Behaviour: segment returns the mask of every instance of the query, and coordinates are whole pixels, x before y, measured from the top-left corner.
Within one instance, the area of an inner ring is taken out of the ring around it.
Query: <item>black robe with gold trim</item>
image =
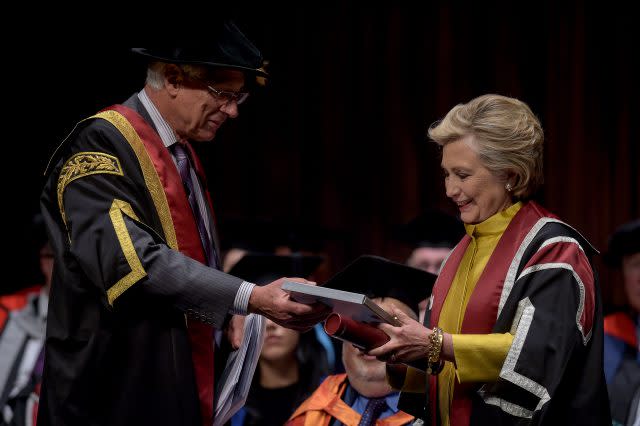
[[[79,124],[55,155],[41,199],[41,205],[55,253],[55,261],[47,329],[44,376],[38,424],[81,425],[201,425],[201,418],[190,342],[185,323],[185,312],[219,328],[232,305],[242,280],[202,265],[202,252],[194,222],[176,169],[135,94],[125,105],[137,111],[147,134],[141,134],[117,111],[106,111]]]
[[[595,250],[579,233],[534,202],[527,202],[517,213],[501,237],[474,289],[465,311],[461,333],[466,334],[513,333],[514,339],[497,380],[491,383],[455,383],[453,399],[450,411],[451,426],[500,425],[611,425],[603,367],[603,317],[597,276],[590,263]],[[437,324],[440,312],[465,251],[471,242],[466,235],[447,259],[435,284],[425,321],[426,325]],[[422,376],[426,381],[426,397],[419,394],[401,394],[399,408],[424,419],[431,425],[439,425],[437,376]],[[415,378],[421,374],[411,369],[409,373]]]

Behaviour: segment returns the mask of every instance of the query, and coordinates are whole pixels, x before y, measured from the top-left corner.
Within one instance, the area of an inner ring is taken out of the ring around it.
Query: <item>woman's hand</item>
[[[429,337],[431,330],[425,327],[417,321],[411,318],[401,310],[393,306],[392,313],[397,319],[401,326],[393,326],[389,324],[379,324],[378,327],[386,333],[391,339],[382,346],[368,351],[367,354],[375,356],[381,361],[391,363],[404,363],[421,359],[427,359],[429,347]]]

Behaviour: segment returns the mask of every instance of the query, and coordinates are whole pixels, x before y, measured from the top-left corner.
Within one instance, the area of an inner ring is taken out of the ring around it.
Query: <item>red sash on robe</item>
[[[180,252],[204,264],[206,259],[195,221],[183,186],[175,183],[181,182],[181,178],[175,166],[169,151],[165,146],[156,131],[135,111],[122,105],[114,105],[104,110],[113,110],[123,115],[131,124],[140,138],[157,172],[164,191],[166,195]],[[210,426],[213,420],[214,382],[213,335],[213,327],[188,317],[188,328],[191,344],[195,378],[198,390],[203,425]],[[194,162],[194,166],[201,182],[205,182],[201,164],[192,148],[187,144]],[[211,210],[211,199],[207,190],[203,187]]]
[[[501,294],[508,269],[524,239],[536,222],[543,217],[556,217],[534,202],[526,202],[516,214],[507,227],[500,239],[476,284],[465,311],[460,334],[491,334],[496,321]],[[433,291],[433,302],[430,319],[430,324],[434,325],[438,324],[439,317],[446,297],[465,252],[471,241],[471,237],[465,235],[458,245],[453,250],[436,281]],[[469,424],[471,411],[471,400],[467,394],[478,386],[471,384],[462,384],[455,381],[452,404],[449,412],[451,425],[460,426],[465,426]],[[437,400],[437,391],[430,393],[430,404],[432,419],[436,420]],[[430,376],[430,389],[437,389],[437,376]]]

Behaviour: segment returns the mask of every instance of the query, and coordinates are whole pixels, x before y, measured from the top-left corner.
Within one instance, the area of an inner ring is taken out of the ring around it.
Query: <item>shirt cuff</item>
[[[235,297],[233,307],[231,313],[235,315],[248,315],[248,309],[249,299],[252,291],[255,286],[255,284],[245,281],[243,281],[240,286],[238,291]]]

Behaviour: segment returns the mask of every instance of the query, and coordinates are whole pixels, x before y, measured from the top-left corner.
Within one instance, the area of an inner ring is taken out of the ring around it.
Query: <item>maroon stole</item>
[[[497,317],[498,307],[503,286],[510,265],[518,249],[529,231],[541,217],[556,217],[534,202],[526,202],[508,225],[486,265],[474,289],[467,306],[461,328],[460,334],[491,334]],[[435,283],[433,291],[433,302],[431,310],[430,323],[433,326],[437,325],[442,308],[448,292],[465,252],[471,241],[469,236],[465,235],[451,253]],[[454,387],[452,404],[450,410],[450,425],[455,426],[465,426],[469,424],[471,409],[471,401],[468,394],[476,389],[476,384],[461,384],[456,381]],[[433,421],[435,425],[438,391],[430,392],[430,407]],[[430,376],[430,389],[437,389],[437,376]]]
[[[135,111],[122,105],[114,105],[104,110],[113,110],[124,116],[131,124],[140,138],[157,172],[164,191],[166,195],[180,252],[206,265],[204,252],[192,211],[183,186],[175,183],[181,182],[181,178],[175,166],[169,151],[165,146],[156,131]],[[214,374],[213,353],[213,327],[188,317],[188,328],[191,344],[195,378],[198,390],[203,425],[210,426],[213,419]],[[187,144],[197,173],[201,181],[204,182],[204,176],[200,162],[191,146]],[[211,200],[208,192],[205,186],[204,190],[211,207]]]

